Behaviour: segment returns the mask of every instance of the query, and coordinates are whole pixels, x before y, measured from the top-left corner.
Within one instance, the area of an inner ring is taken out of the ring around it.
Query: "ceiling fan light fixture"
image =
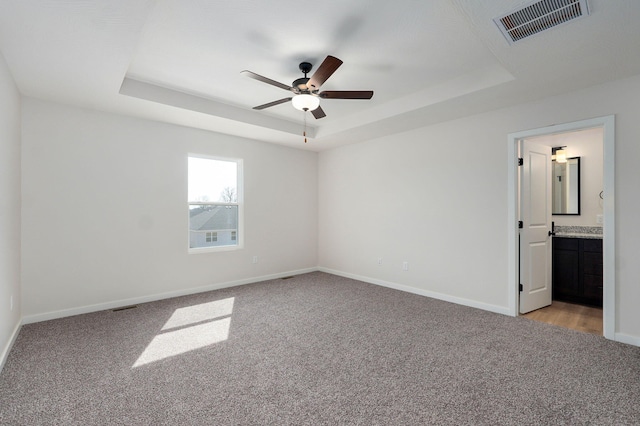
[[[300,94],[293,96],[292,101],[293,107],[301,111],[312,111],[318,108],[320,104],[320,100],[318,97],[308,94]]]

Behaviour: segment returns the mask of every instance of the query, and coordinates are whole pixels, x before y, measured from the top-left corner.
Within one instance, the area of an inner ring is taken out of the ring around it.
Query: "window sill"
[[[244,247],[238,244],[239,245],[230,245],[222,246],[206,247],[192,248],[188,248],[188,254],[199,254],[216,252],[231,251],[240,250]]]

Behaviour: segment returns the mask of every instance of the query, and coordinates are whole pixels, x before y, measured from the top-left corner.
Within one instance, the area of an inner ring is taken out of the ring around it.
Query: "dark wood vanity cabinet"
[[[602,307],[603,271],[602,239],[590,239],[553,237],[553,253],[552,280],[553,299],[563,301]]]

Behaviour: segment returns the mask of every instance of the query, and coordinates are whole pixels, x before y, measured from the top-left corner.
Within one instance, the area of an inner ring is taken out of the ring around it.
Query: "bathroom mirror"
[[[559,163],[554,160],[552,162],[552,215],[580,215],[580,157],[573,157],[567,159],[566,163]]]

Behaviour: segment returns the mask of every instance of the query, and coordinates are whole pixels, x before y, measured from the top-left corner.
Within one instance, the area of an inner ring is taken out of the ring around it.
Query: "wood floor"
[[[580,331],[599,335],[603,335],[603,309],[556,301],[552,301],[552,305],[523,315],[525,318],[556,325]]]

